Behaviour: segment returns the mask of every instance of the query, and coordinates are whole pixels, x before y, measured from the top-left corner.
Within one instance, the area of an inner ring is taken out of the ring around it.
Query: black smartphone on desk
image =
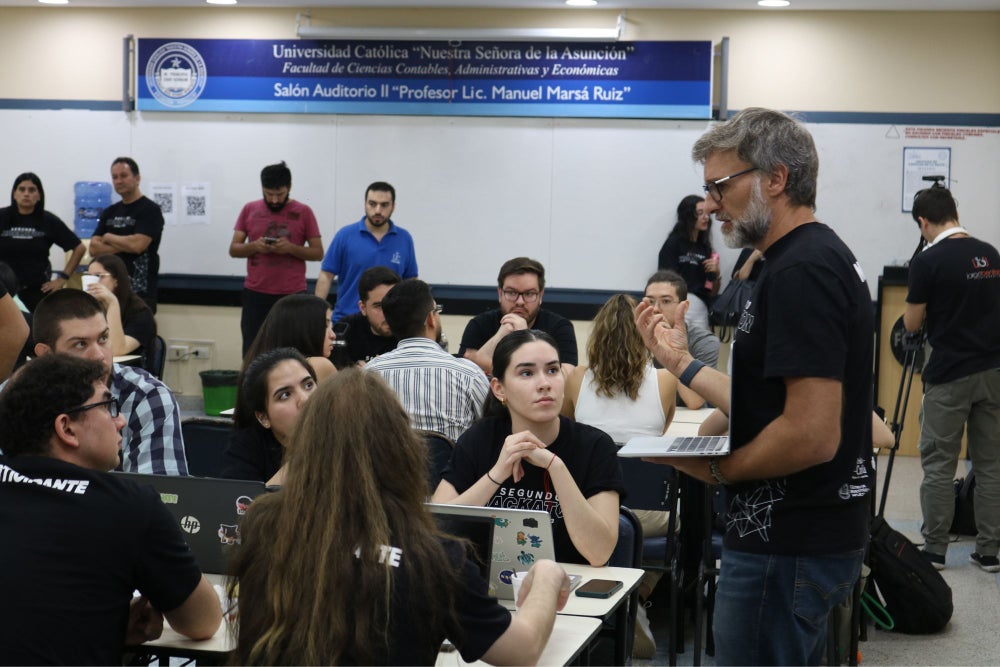
[[[606,599],[610,597],[623,587],[623,582],[614,580],[600,579],[591,579],[576,589],[575,594],[581,597],[586,597]]]

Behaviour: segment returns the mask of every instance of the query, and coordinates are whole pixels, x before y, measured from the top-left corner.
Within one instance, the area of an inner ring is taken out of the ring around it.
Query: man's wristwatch
[[[728,485],[729,481],[722,475],[718,465],[719,457],[709,458],[709,472],[718,484],[723,485]]]

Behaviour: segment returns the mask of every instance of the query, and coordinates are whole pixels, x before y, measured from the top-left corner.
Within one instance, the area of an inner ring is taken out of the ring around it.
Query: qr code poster
[[[149,190],[149,196],[160,208],[166,225],[172,225],[177,223],[177,216],[176,212],[177,206],[177,188],[176,184],[170,183],[153,183]]]
[[[182,185],[180,203],[180,224],[209,224],[210,188],[209,183],[190,183]]]

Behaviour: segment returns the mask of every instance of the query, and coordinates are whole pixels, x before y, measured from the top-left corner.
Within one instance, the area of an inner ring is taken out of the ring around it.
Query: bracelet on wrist
[[[545,468],[544,471],[548,471],[552,464],[555,459],[557,458],[555,454],[553,454]]]
[[[701,369],[705,367],[704,363],[696,359],[693,359],[684,371],[679,377],[679,380],[682,385],[686,387],[690,387],[690,384],[695,376]]]
[[[719,457],[709,458],[709,470],[710,474],[717,483],[721,485],[727,485],[730,483],[721,472],[719,465]]]
[[[67,273],[63,271],[53,271],[52,274],[53,275],[57,277],[61,278],[64,280],[68,280],[69,277]]]
[[[500,482],[492,478],[489,471],[486,471],[486,476],[492,483],[497,485],[498,486],[502,486],[502,482]]]

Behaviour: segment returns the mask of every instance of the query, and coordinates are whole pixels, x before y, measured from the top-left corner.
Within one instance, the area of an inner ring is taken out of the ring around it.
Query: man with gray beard
[[[730,415],[730,456],[661,460],[707,483],[725,485],[727,504],[726,527],[714,617],[716,664],[818,665],[823,655],[830,610],[845,599],[858,578],[868,533],[868,511],[874,476],[871,466],[871,435],[873,314],[869,290],[856,259],[834,231],[814,218],[819,155],[805,126],[779,112],[751,107],[709,130],[694,146],[693,158],[704,165],[706,212],[715,214],[729,247],[752,247],[762,252],[767,264],[743,310],[733,339],[732,378],[694,359],[688,351],[683,303],[672,327],[646,303],[636,307],[636,321],[651,352],[684,384]]]

